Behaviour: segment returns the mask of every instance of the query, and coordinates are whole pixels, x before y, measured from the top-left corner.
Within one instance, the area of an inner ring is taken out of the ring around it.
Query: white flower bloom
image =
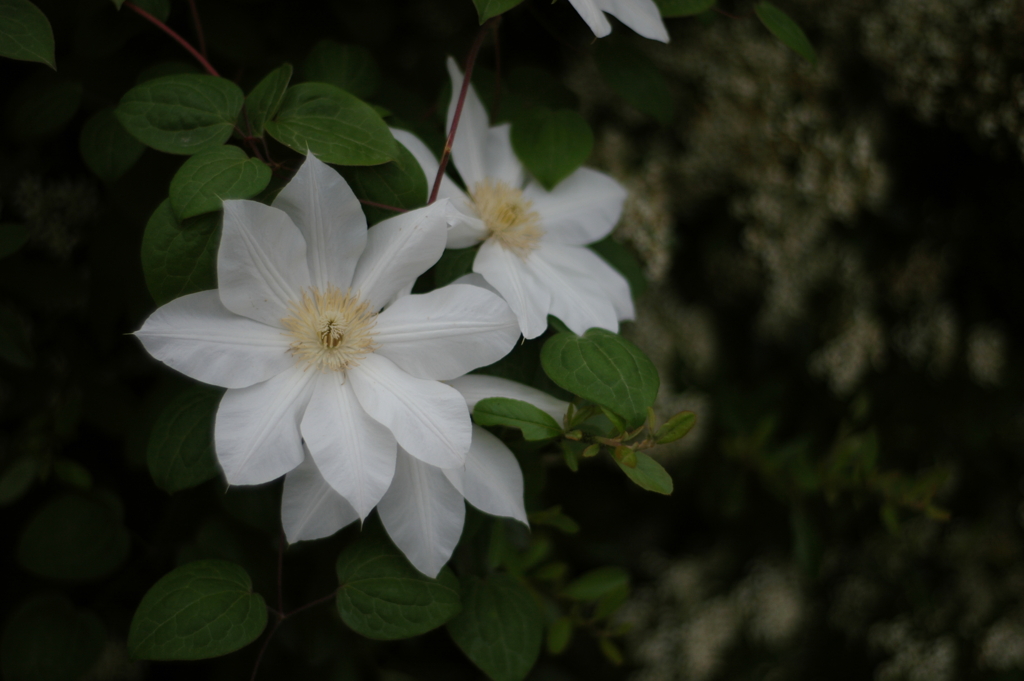
[[[516,314],[525,338],[537,337],[547,328],[547,314],[554,314],[578,335],[595,326],[618,332],[618,321],[636,316],[627,280],[586,246],[607,236],[619,219],[627,191],[611,177],[590,169],[580,168],[549,192],[534,180],[526,182],[524,169],[512,150],[509,124],[490,127],[485,108],[470,85],[452,148],[452,158],[470,193],[464,193],[449,177],[443,177],[438,197],[449,198],[457,213],[448,234],[448,248],[464,248],[483,242],[472,266],[505,299]],[[429,179],[435,178],[439,162],[420,140],[407,131],[393,130],[394,136],[415,156]],[[462,75],[452,59],[447,62],[454,90],[448,113],[449,128],[462,84]]]
[[[441,468],[423,462],[399,447],[394,479],[378,505],[378,512],[389,535],[416,568],[434,578],[450,557],[461,535],[465,516],[464,500],[486,513],[527,522],[523,498],[523,477],[515,456],[501,441],[484,428],[473,424],[471,446],[464,465],[457,468]],[[359,517],[355,510],[324,478],[314,457],[307,455],[303,463],[286,475],[282,503],[282,523],[289,542],[329,536]],[[561,421],[568,404],[536,389],[504,379],[480,375],[469,375],[448,382],[463,395],[469,409],[486,397],[508,397],[533,403]]]
[[[608,12],[641,36],[665,43],[669,43],[669,37],[657,5],[653,0],[569,0],[570,4],[575,8],[597,37],[603,37],[611,33],[611,26],[604,14]]]
[[[288,473],[304,461],[303,440],[320,473],[363,519],[392,485],[399,447],[418,460],[452,469],[464,465],[473,427],[463,397],[442,381],[498,360],[513,348],[519,334],[515,316],[496,294],[463,284],[403,297],[382,309],[438,259],[444,250],[449,208],[444,201],[384,221],[368,230],[359,202],[339,174],[311,154],[271,206],[252,201],[225,201],[223,230],[218,255],[218,289],[183,296],[157,309],[136,334],[153,357],[197,380],[228,388],[219,406],[214,431],[216,454],[229,484],[261,484]]]

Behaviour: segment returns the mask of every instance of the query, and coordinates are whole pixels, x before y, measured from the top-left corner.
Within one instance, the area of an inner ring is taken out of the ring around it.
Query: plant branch
[[[220,75],[203,55],[177,33],[163,22],[131,1],[127,1],[122,4],[138,14],[143,18],[159,28],[181,45],[194,57],[195,57],[209,74],[219,78]]]
[[[338,588],[325,596],[317,599],[295,609],[285,614],[282,618],[289,618],[307,609],[328,601],[332,599],[337,595]]]
[[[358,199],[363,204],[368,205],[373,207],[398,213],[408,212],[408,209],[405,209],[385,204],[380,203],[365,199]]]
[[[199,46],[199,50],[204,57],[208,57],[203,30],[195,0],[189,0],[189,3],[196,34],[197,41]]]
[[[491,121],[497,120],[500,109],[501,89],[501,56],[499,36],[499,24],[495,22],[494,27],[495,74],[495,89],[492,102]]]

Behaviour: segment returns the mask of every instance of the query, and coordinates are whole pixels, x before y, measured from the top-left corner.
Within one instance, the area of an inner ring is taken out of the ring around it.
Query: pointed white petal
[[[559,318],[575,333],[582,334],[589,328],[600,327],[614,332],[618,332],[618,317],[615,307],[598,278],[598,274],[581,270],[580,261],[588,258],[588,254],[597,257],[598,263],[591,265],[602,268],[598,271],[610,277],[613,269],[585,247],[563,246],[542,243],[532,254],[532,272],[552,293],[551,313]]]
[[[533,209],[539,213],[544,231],[544,241],[573,245],[583,245],[599,241],[610,233],[620,218],[627,193],[624,187],[608,175],[586,168],[580,168],[548,192],[539,183],[530,182],[524,191],[524,196],[533,202]]]
[[[357,265],[352,284],[352,289],[360,292],[361,299],[368,302],[373,310],[379,310],[419,276],[437,262],[443,252],[447,238],[446,214],[452,209],[448,200],[440,200],[431,205],[390,218],[379,223],[369,230],[366,247]]]
[[[307,451],[304,461],[286,475],[283,487],[281,515],[283,529],[289,543],[327,537],[359,518],[352,506],[327,483],[316,466],[311,455]]]
[[[514,152],[510,139],[511,124],[506,123],[490,128],[485,141],[484,157],[486,177],[493,182],[498,181],[504,182],[513,188],[522,188],[525,177],[525,169]]]
[[[622,274],[596,253],[588,248],[581,248],[548,243],[542,246],[543,259],[550,263],[557,263],[558,268],[568,277],[580,282],[584,290],[600,289],[612,304],[619,320],[635,319],[635,309],[629,284]]]
[[[356,398],[350,383],[346,382],[344,373],[332,371],[320,374],[301,423],[301,433],[317,467],[329,484],[351,504],[361,519],[365,519],[386,491],[393,477],[397,447],[396,439],[387,428],[369,417]]]
[[[214,437],[216,454],[229,484],[259,484],[276,479],[301,463],[303,455],[299,425],[312,391],[312,380],[316,373],[295,367],[285,371],[265,382],[241,389],[229,389],[221,400],[215,419]]]
[[[281,330],[231,313],[222,306],[217,290],[211,290],[182,296],[157,309],[135,334],[153,357],[194,379],[221,387],[242,388],[264,381],[294,365],[294,360],[288,353],[288,339]]]
[[[440,382],[416,378],[399,369],[392,361],[376,353],[369,355],[347,372],[359,402],[371,417],[390,429],[401,446],[414,456],[428,463],[446,468],[457,468],[464,464],[471,438],[471,422],[465,401],[456,390]]]
[[[378,508],[381,519],[390,537],[416,568],[430,577],[436,577],[450,557],[461,535],[465,516],[465,504],[462,496],[451,484],[440,469],[423,463],[400,449],[394,479]]]
[[[569,0],[570,4],[574,7],[593,32],[596,37],[603,37],[607,35],[611,32],[611,26],[607,19],[594,0]]]
[[[535,338],[547,329],[547,315],[551,306],[552,294],[541,282],[531,275],[529,265],[511,251],[506,250],[493,240],[483,242],[473,264],[473,271],[482,275],[503,297],[517,317],[524,337],[528,339]],[[532,261],[534,253],[528,257]]]
[[[488,231],[484,222],[479,218],[458,210],[455,218],[449,222],[448,238],[446,247],[454,249],[467,248],[478,244],[487,237]]]
[[[451,157],[470,193],[475,185],[487,178],[487,163],[486,159],[489,140],[489,119],[485,108],[471,84],[464,103],[455,137],[453,141]],[[447,113],[446,131],[450,131],[463,82],[463,75],[455,60],[449,57],[447,61],[447,66],[452,84],[452,96]]]
[[[390,359],[401,369],[418,378],[442,380],[460,376],[478,367],[492,364],[510,352],[519,338],[519,323],[506,303],[494,293],[478,287],[452,284],[421,295],[411,295],[400,299],[379,315],[374,332],[375,341],[380,345],[377,353]]]
[[[500,397],[524,401],[537,407],[551,416],[560,425],[570,403],[554,397],[545,392],[523,384],[503,378],[479,374],[473,374],[460,377],[446,382],[462,394],[471,412],[480,400],[495,397]]]
[[[643,37],[665,43],[669,43],[669,36],[658,8],[654,0],[597,0],[597,4],[605,11],[613,15],[624,24]]]
[[[303,236],[307,247],[307,259],[312,284],[322,291],[330,284],[344,291],[349,287],[356,264],[366,244],[367,223],[361,205],[349,186],[339,173],[315,157],[312,153],[308,153],[306,159],[293,178],[276,197],[272,205],[288,214]]]
[[[482,427],[474,425],[472,443],[461,477],[461,486],[448,479],[461,491],[468,502],[483,512],[499,516],[510,517],[528,524],[523,495],[523,476],[516,457],[501,440]]]
[[[218,254],[218,289],[222,304],[232,312],[272,326],[278,326],[281,319],[289,315],[288,303],[299,299],[301,290],[310,286],[309,269],[306,260],[306,244],[301,234],[288,215],[279,209],[249,200],[223,201],[224,213],[222,236]]]

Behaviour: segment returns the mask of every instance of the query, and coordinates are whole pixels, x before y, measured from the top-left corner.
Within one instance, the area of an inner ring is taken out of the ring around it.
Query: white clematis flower
[[[486,513],[527,522],[523,498],[523,477],[515,456],[501,441],[484,428],[473,424],[471,445],[463,467],[441,468],[423,462],[400,448],[394,479],[377,507],[384,526],[394,542],[416,568],[434,578],[450,557],[461,535],[465,516],[464,500]],[[324,478],[314,457],[307,455],[303,463],[286,475],[282,503],[282,523],[289,542],[329,536],[360,517],[354,508]],[[508,397],[532,403],[561,421],[568,404],[536,389],[504,379],[480,375],[469,375],[447,382],[462,394],[469,409],[485,397]]]
[[[654,0],[569,0],[570,4],[574,7],[596,36],[601,38],[611,33],[611,26],[604,13],[612,14],[624,24],[643,37],[665,43],[669,43],[669,37],[658,7]]]
[[[620,217],[627,191],[611,177],[590,169],[580,168],[549,192],[534,180],[526,182],[524,168],[512,150],[509,124],[490,127],[485,108],[470,85],[453,145],[451,156],[470,193],[463,192],[448,176],[442,179],[438,196],[450,199],[457,213],[448,234],[448,248],[464,248],[483,242],[473,262],[473,271],[480,274],[510,305],[526,338],[535,338],[546,330],[548,313],[556,316],[579,335],[594,326],[618,332],[618,321],[636,316],[628,284],[624,277],[586,246],[608,236]],[[436,176],[439,163],[423,142],[407,131],[393,130],[395,138],[413,154],[429,179]],[[454,90],[448,113],[449,129],[462,83],[462,75],[454,61],[449,58],[448,65]]]
[[[304,447],[330,486],[346,499],[359,517],[365,518],[393,483],[399,446],[416,460],[453,469],[463,465],[470,446],[472,425],[464,398],[442,382],[507,355],[518,338],[518,325],[507,305],[497,295],[475,286],[451,286],[389,302],[439,259],[445,245],[449,207],[443,201],[384,221],[368,230],[359,202],[339,174],[311,154],[270,207],[254,201],[225,201],[223,229],[217,262],[219,289],[179,297],[155,311],[136,334],[152,356],[198,381],[228,388],[218,408],[214,430],[216,454],[229,484],[261,484],[287,473],[304,462]]]

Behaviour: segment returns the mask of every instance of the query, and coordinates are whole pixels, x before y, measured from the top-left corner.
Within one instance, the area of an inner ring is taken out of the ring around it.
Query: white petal
[[[357,265],[351,288],[360,292],[361,299],[369,302],[372,309],[379,310],[419,276],[437,262],[443,252],[447,238],[446,214],[451,210],[448,200],[441,200],[423,208],[408,212],[382,221],[369,230],[366,247]]]
[[[591,249],[553,244],[542,244],[543,259],[551,263],[557,263],[560,270],[582,284],[584,290],[600,289],[612,304],[619,320],[635,319],[635,309],[629,284],[623,275]]]
[[[471,190],[477,184],[487,178],[487,166],[486,159],[489,142],[489,119],[485,108],[471,84],[464,102],[452,148],[451,156],[467,188]],[[450,131],[463,82],[463,75],[454,59],[449,57],[447,65],[452,84],[452,95],[447,114],[446,131]]]
[[[464,464],[471,438],[471,422],[465,401],[456,390],[440,382],[416,378],[403,371],[387,358],[375,353],[369,355],[347,372],[359,402],[370,416],[391,430],[401,447],[414,456],[428,463],[446,468],[458,468]]]
[[[484,160],[486,177],[493,182],[501,181],[516,189],[522,187],[525,177],[524,167],[515,154],[510,141],[511,124],[507,123],[489,128],[484,149]]]
[[[366,244],[367,223],[361,205],[349,186],[339,173],[315,157],[312,153],[308,153],[306,159],[290,182],[278,194],[272,205],[288,214],[303,236],[307,247],[307,259],[312,284],[323,292],[329,283],[344,291],[349,287],[356,264]]]
[[[589,328],[600,327],[614,332],[618,332],[618,316],[614,305],[594,274],[580,271],[578,260],[586,258],[586,253],[593,253],[584,247],[566,246],[559,247],[554,244],[543,244],[531,254],[532,273],[552,292],[551,313],[563,321],[569,329],[578,334],[583,334]],[[613,269],[602,261],[600,272]]]
[[[497,295],[479,287],[452,284],[421,295],[411,295],[400,299],[379,315],[374,331],[374,340],[381,345],[377,353],[390,359],[403,370],[418,378],[443,380],[460,376],[476,368],[494,363],[510,352],[519,338],[519,323],[507,304]]]
[[[586,168],[580,168],[548,192],[539,183],[531,182],[524,191],[524,195],[533,202],[533,207],[540,215],[545,241],[571,245],[583,245],[599,241],[610,233],[620,218],[627,193],[624,187],[608,175]]]
[[[481,426],[474,425],[472,442],[465,467],[457,471],[444,470],[447,478],[463,495],[468,502],[483,512],[494,515],[514,518],[528,525],[523,496],[523,476],[519,465],[514,455],[502,441]]]
[[[217,290],[200,292],[180,297],[157,309],[135,334],[153,357],[192,378],[206,383],[229,388],[242,388],[264,381],[294,365],[294,360],[288,353],[288,339],[281,330],[231,313],[222,306]]]
[[[215,420],[214,437],[216,454],[229,484],[259,484],[276,479],[301,463],[303,455],[299,425],[312,391],[312,380],[317,372],[294,367],[265,382],[241,389],[229,389],[221,400]]]
[[[613,15],[624,24],[643,37],[665,43],[669,43],[669,36],[658,8],[654,0],[597,0],[597,4],[605,11]]]
[[[452,284],[477,286],[500,296],[496,289],[488,283],[486,279],[481,274],[474,272],[470,272],[455,279]]]
[[[569,0],[570,4],[574,7],[593,32],[596,37],[603,37],[607,35],[611,32],[611,26],[607,19],[594,0]]]
[[[500,397],[524,401],[537,407],[551,416],[560,425],[570,403],[554,397],[545,392],[523,384],[503,378],[473,373],[446,382],[461,393],[466,401],[470,412],[480,400],[495,397]]]
[[[505,249],[492,239],[483,243],[473,263],[473,271],[482,275],[503,297],[517,317],[524,337],[528,339],[535,338],[547,329],[547,315],[551,307],[552,293],[532,275],[527,264],[514,253]]]
[[[378,506],[380,517],[390,537],[416,568],[430,577],[436,577],[450,557],[461,535],[465,516],[465,506],[463,498],[438,468],[425,464],[399,449],[395,475],[391,486]]]
[[[478,244],[487,237],[488,231],[484,222],[480,218],[458,211],[456,219],[449,222],[448,237],[446,247],[454,249],[467,248]]]
[[[397,443],[390,431],[369,416],[358,402],[350,383],[346,382],[344,372],[331,372],[320,374],[301,423],[301,433],[318,468],[329,484],[351,504],[361,519],[365,519],[386,491],[391,482],[394,472]]]
[[[283,529],[289,543],[327,537],[359,518],[354,508],[326,482],[307,450],[305,461],[286,475],[283,487],[281,515]]]
[[[279,209],[249,200],[224,200],[223,232],[218,253],[218,277],[220,300],[227,309],[237,314],[277,327],[281,319],[289,315],[288,303],[299,299],[301,290],[310,286],[309,270],[306,261],[306,244],[301,234],[288,215]]]

